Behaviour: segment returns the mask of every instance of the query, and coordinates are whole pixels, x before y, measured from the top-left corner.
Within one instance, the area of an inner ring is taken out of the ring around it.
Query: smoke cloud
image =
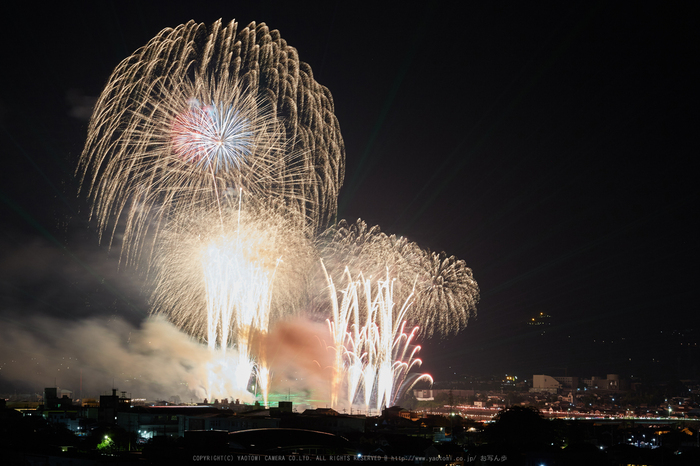
[[[39,393],[44,387],[55,386],[73,391],[73,397],[94,397],[109,392],[112,387],[125,391],[132,397],[153,400],[169,400],[176,396],[182,401],[201,401],[212,396],[206,391],[211,369],[220,375],[219,366],[222,362],[235,360],[235,351],[229,348],[224,356],[210,352],[206,345],[188,336],[162,317],[151,317],[137,327],[119,318],[95,318],[74,322],[41,316],[28,319],[16,316],[14,323],[22,321],[22,325],[0,327],[0,353],[6,357],[0,364],[0,377],[16,386]],[[333,354],[323,339],[328,332],[324,325],[299,319],[293,322],[279,322],[263,342],[262,350],[268,355],[273,375],[273,392],[294,394],[294,398],[315,401],[320,405],[328,400],[330,370]],[[249,393],[235,393],[231,391],[225,395],[243,402],[253,402],[253,395]]]
[[[265,342],[267,357],[273,372],[273,377],[271,381],[272,391],[281,394],[296,394],[300,399],[309,401],[318,406],[325,406],[330,401],[330,382],[332,375],[332,366],[335,353],[329,342],[329,333],[327,325],[299,318],[292,321],[280,321],[274,327]]]
[[[187,399],[204,394],[201,382],[205,373],[202,364],[209,356],[205,348],[182,333],[164,319],[157,318],[146,320],[139,329],[121,319],[96,318],[73,322],[44,317],[35,317],[24,321],[22,328],[11,331],[5,325],[0,332],[0,352],[7,357],[0,373],[4,379],[38,391],[44,387],[57,385],[61,388],[73,390],[75,398],[79,397],[81,382],[83,396],[94,396],[109,391],[112,385],[136,397],[154,399],[166,399],[174,395]]]

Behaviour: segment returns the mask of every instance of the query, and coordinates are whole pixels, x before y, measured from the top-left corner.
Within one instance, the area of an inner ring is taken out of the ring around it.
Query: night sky
[[[472,269],[482,291],[477,316],[460,335],[423,341],[424,369],[442,381],[466,374],[514,373],[529,379],[533,373],[586,376],[607,374],[682,377],[698,376],[698,267],[697,224],[698,89],[699,27],[690,7],[664,2],[531,2],[430,2],[414,8],[403,2],[277,2],[157,2],[85,2],[81,8],[16,3],[4,9],[2,85],[0,95],[0,131],[3,139],[0,178],[0,325],[5,331],[37,332],[36,319],[46,315],[70,323],[97,316],[123,319],[137,326],[148,317],[148,294],[133,270],[119,265],[118,252],[99,240],[74,173],[85,139],[91,107],[115,66],[160,31],[192,19],[209,24],[217,19],[264,22],[299,51],[300,59],[310,64],[316,80],[331,90],[346,147],[346,175],[339,202],[339,217],[380,225],[384,232],[406,236],[424,247],[463,259]],[[528,325],[534,317],[548,325]],[[35,357],[25,351],[12,358]]]

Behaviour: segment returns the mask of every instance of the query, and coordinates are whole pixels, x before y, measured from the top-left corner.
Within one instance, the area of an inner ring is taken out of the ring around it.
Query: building
[[[205,406],[158,406],[156,407],[137,407],[116,412],[117,425],[130,432],[136,433],[141,438],[146,439],[158,436],[165,436],[174,437],[183,436],[189,425],[184,419],[188,417],[194,417],[205,414],[216,414],[220,412],[217,408]],[[201,428],[202,423],[196,425]]]
[[[130,408],[131,402],[130,398],[126,398],[126,392],[121,392],[121,396],[117,395],[117,389],[112,389],[112,395],[101,395],[100,397],[98,413],[98,420],[103,422],[112,423],[117,423],[117,412],[128,410]]]
[[[563,376],[565,377],[557,376],[553,376],[554,379],[561,383],[562,388],[567,389],[572,389],[574,390],[578,388],[579,382],[579,378],[575,377]]]
[[[623,379],[622,380],[618,374],[607,374],[605,378],[594,376],[590,379],[585,379],[582,381],[586,384],[587,388],[593,389],[617,391],[622,390],[626,390],[628,387],[627,381]]]
[[[562,389],[570,390],[574,391],[578,389],[581,381],[585,384],[587,389],[615,391],[627,390],[628,386],[627,381],[623,379],[617,374],[607,374],[606,378],[594,376],[589,379],[579,379],[578,377],[539,375],[533,375],[533,385],[530,391],[535,392],[561,393]]]
[[[54,387],[48,387],[44,389],[43,400],[43,405],[45,410],[54,409],[64,409],[73,407],[72,399],[67,394],[72,392],[66,390],[62,390],[62,395],[59,399],[58,394],[58,388]]]
[[[552,393],[556,394],[562,387],[562,383],[555,378],[547,375],[533,375],[533,387],[529,390],[532,392],[545,392]]]

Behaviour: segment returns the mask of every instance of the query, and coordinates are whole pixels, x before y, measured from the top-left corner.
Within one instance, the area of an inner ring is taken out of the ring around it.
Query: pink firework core
[[[209,113],[204,108],[192,106],[185,113],[177,115],[173,122],[171,131],[173,148],[176,155],[189,162],[199,162],[207,156],[206,144],[213,142],[207,134],[207,129],[213,126],[214,122]]]

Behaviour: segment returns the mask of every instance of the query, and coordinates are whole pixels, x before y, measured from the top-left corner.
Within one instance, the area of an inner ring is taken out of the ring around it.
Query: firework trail
[[[173,213],[219,205],[221,194],[232,188],[261,199],[280,199],[303,216],[313,229],[322,228],[334,217],[337,206],[337,195],[344,176],[344,147],[330,92],[314,80],[310,67],[299,60],[296,50],[263,23],[252,23],[242,28],[234,21],[225,26],[219,20],[209,27],[191,21],[174,29],[168,28],[119,64],[112,74],[96,105],[89,127],[87,140],[78,168],[90,197],[101,234],[112,225],[111,238],[120,216],[126,219],[124,239],[127,257],[132,258],[145,249],[150,254],[158,237],[145,241],[150,232],[156,235],[168,222]]]
[[[354,224],[349,224],[344,220],[328,229],[319,236],[317,244],[328,275],[336,281],[343,279],[346,269],[363,271],[364,277],[379,279],[387,274],[393,278],[393,295],[396,302],[406,302],[410,296],[413,303],[405,316],[410,323],[420,324],[420,332],[427,337],[437,333],[444,335],[458,332],[466,326],[470,318],[476,315],[476,305],[479,300],[479,289],[471,270],[464,262],[446,254],[427,251],[403,237],[389,236],[382,232],[378,226],[369,227],[364,221],[358,219]],[[382,281],[374,279],[373,292],[378,292],[377,286]],[[324,274],[321,279],[326,279]]]
[[[373,284],[371,279],[365,279],[361,273],[354,281],[346,268],[346,287],[338,292],[331,277],[327,275],[332,312],[328,323],[335,353],[335,357],[331,385],[331,406],[337,406],[341,404],[377,410],[393,405],[398,397],[420,380],[432,381],[430,374],[408,374],[416,366],[420,366],[421,360],[415,357],[421,346],[412,345],[418,327],[406,333],[406,316],[411,302],[409,297],[399,309],[395,305],[393,294],[393,282],[388,275]]]
[[[238,393],[246,390],[254,368],[265,402],[270,375],[264,352],[264,339],[273,321],[295,313],[305,298],[308,271],[314,261],[313,251],[300,215],[279,205],[275,210],[265,203],[256,204],[253,200],[244,204],[239,199],[224,203],[222,208],[174,218],[162,233],[156,261],[157,272],[155,292],[153,298],[154,312],[167,315],[172,322],[208,344],[211,352],[226,360],[229,347],[236,350],[227,372],[212,370],[209,377],[232,377],[229,384]]]

